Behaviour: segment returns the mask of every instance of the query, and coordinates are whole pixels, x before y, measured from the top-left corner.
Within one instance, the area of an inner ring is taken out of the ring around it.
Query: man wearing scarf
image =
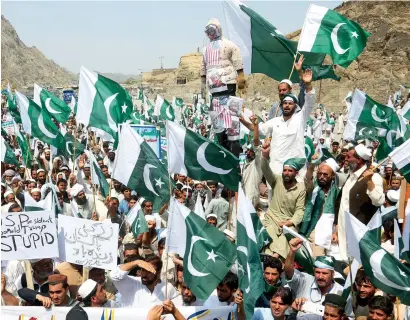
[[[336,179],[336,173],[339,167],[333,158],[330,158],[320,164],[317,171],[316,179],[313,179],[314,164],[309,165],[305,178],[305,185],[307,197],[305,212],[299,232],[315,244],[312,249],[314,257],[325,255],[325,249],[330,249],[333,227],[334,229],[335,204],[339,191]],[[320,233],[315,231],[320,229]]]
[[[268,159],[270,150],[269,141],[263,145],[262,150],[261,168],[266,180],[272,187],[272,199],[267,212],[264,217],[263,223],[272,241],[264,252],[271,255],[275,253],[285,258],[289,251],[289,244],[282,230],[284,225],[290,228],[297,228],[301,222],[304,214],[305,206],[305,199],[306,193],[304,183],[298,183],[296,179],[299,170],[305,165],[306,158],[299,158],[289,159],[284,163],[282,175],[274,174],[270,168]]]
[[[238,156],[241,151],[241,148],[238,139],[229,139],[225,129],[230,129],[225,125],[230,122],[232,127],[239,127],[239,121],[238,114],[234,114],[229,110],[227,104],[230,96],[236,96],[236,85],[240,89],[245,88],[245,79],[243,69],[243,61],[238,46],[229,40],[222,37],[222,29],[218,19],[212,18],[205,28],[205,33],[211,42],[203,49],[203,54],[200,73],[202,82],[201,87],[202,96],[205,97],[205,87],[208,86],[209,91],[212,96],[210,117],[214,126],[214,131],[220,144]],[[228,117],[231,121],[227,121]]]
[[[330,256],[321,256],[317,257],[314,264],[315,270],[314,276],[294,269],[294,262],[296,253],[302,245],[303,240],[299,238],[294,238],[289,241],[290,249],[284,265],[284,273],[289,286],[295,294],[297,299],[295,301],[296,305],[301,304],[305,301],[308,301],[322,306],[322,304],[327,294],[331,293],[340,295],[343,291],[343,287],[334,280],[335,269],[334,268],[335,259]]]

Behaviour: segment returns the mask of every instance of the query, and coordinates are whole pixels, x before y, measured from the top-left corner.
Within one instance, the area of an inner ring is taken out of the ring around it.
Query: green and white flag
[[[262,73],[278,81],[289,78],[293,65],[298,43],[288,39],[277,29],[272,24],[250,8],[236,0],[232,0],[223,2],[225,16],[229,39],[238,45],[243,60],[244,70],[246,74],[255,73]],[[304,64],[307,66],[321,66],[324,60],[325,54],[311,53],[305,53],[305,59]],[[299,76],[297,72],[293,72],[291,79],[294,83],[299,82]],[[334,77],[333,69],[329,69],[330,77]],[[328,78],[324,73],[321,78]]]
[[[397,219],[393,219],[394,221],[394,255],[396,259],[401,260],[401,259],[405,260],[409,263],[409,258],[408,253],[405,248],[403,239],[401,233],[400,228],[398,224]]]
[[[410,259],[410,201],[408,201],[405,210],[405,215],[402,238],[403,242],[403,249],[401,252],[405,257]]]
[[[399,298],[404,305],[410,305],[410,268],[407,267],[381,247],[377,242],[373,235],[369,232],[369,228],[348,212],[346,212],[346,233],[348,254],[359,262],[363,267],[365,272],[370,278],[373,285],[384,292]]]
[[[85,126],[89,126],[97,131],[101,131],[105,133],[113,140],[117,140],[118,132],[118,125],[129,119],[133,109],[133,103],[128,93],[121,85],[114,81],[101,75],[88,70],[82,66],[80,72],[78,103],[78,108],[76,117],[77,121]]]
[[[174,97],[173,96],[173,100],[172,105],[175,110],[176,108],[177,107],[182,108],[184,105],[183,99],[182,98]]]
[[[337,64],[347,68],[362,52],[366,46],[367,38],[371,35],[357,23],[350,20],[338,13],[325,7],[314,5],[310,5],[304,23],[297,48],[299,52],[312,52],[329,54],[332,58],[333,64]]]
[[[240,178],[238,169],[239,165],[239,159],[223,147],[216,144],[196,133],[181,126],[175,122],[167,121],[166,125],[168,149],[168,169],[170,173],[177,173],[185,175],[197,180],[211,180],[218,181],[231,190],[237,191]]]
[[[131,115],[131,120],[133,124],[139,124],[143,125],[144,123],[145,117],[138,112],[139,111],[134,111]]]
[[[349,111],[348,118],[344,133],[344,139],[350,141],[370,137],[380,136],[385,137],[387,144],[391,149],[403,142],[403,138],[406,133],[407,129],[400,120],[394,109],[383,105],[375,101],[365,93],[357,89],[356,89],[353,95],[352,104]],[[383,142],[381,138],[379,142]]]
[[[312,158],[312,157],[315,153],[315,148],[313,142],[313,141],[310,137],[306,136],[305,139],[305,156],[307,160],[307,162],[310,162]]]
[[[238,268],[239,288],[243,291],[244,297],[246,318],[251,319],[253,315],[256,301],[262,294],[264,290],[263,272],[262,270],[259,252],[259,247],[252,220],[251,215],[255,210],[250,200],[247,199],[241,187],[239,187],[238,192],[237,215],[237,254]]]
[[[331,119],[327,110],[326,108],[325,110],[325,114],[327,122],[327,124],[332,125],[336,124],[335,123],[335,121],[332,117]]]
[[[99,190],[101,194],[106,199],[109,195],[109,191],[110,187],[95,158],[93,153],[91,151],[87,150],[85,151],[90,162],[91,179],[93,184],[99,186]]]
[[[75,139],[73,135],[67,132],[66,132],[64,136],[64,140],[65,140],[64,146],[60,149],[58,149],[58,154],[60,154],[68,158],[70,158],[74,157],[74,144],[75,146],[75,159],[85,151],[85,146],[76,139]]]
[[[65,124],[70,116],[71,111],[70,107],[66,105],[63,101],[58,98],[53,94],[47,91],[38,85],[34,83],[34,91],[33,100],[37,105],[41,106],[42,110],[46,109],[50,116],[60,123]]]
[[[138,91],[138,95],[137,99],[142,101],[143,103],[144,101],[144,94],[143,89],[139,88]]]
[[[27,97],[20,93],[16,91],[16,95],[17,101],[21,111],[22,121],[23,128],[25,133],[29,134],[37,138],[43,142],[53,146],[58,149],[62,149],[65,144],[64,138],[59,129],[52,120],[48,112],[46,112],[38,105],[32,100],[27,99]]]
[[[1,137],[1,161],[5,163],[14,165],[18,167],[20,166],[15,154],[3,137]]]
[[[406,102],[406,103],[400,111],[400,115],[407,120],[409,120],[410,122],[410,100]]]
[[[9,111],[11,115],[17,123],[21,124],[22,123],[21,120],[20,112],[19,112],[16,100],[16,98],[12,93],[9,83],[7,85],[7,106]]]
[[[209,106],[206,104],[202,103],[201,105],[200,103],[200,113],[201,115],[205,115],[209,114]]]
[[[258,244],[259,250],[260,251],[271,242],[272,242],[272,238],[269,235],[266,229],[263,225],[258,215],[255,211],[251,212],[251,217],[254,229]]]
[[[27,139],[21,132],[18,125],[14,121],[14,132],[16,136],[17,141],[22,153],[22,156],[21,154],[23,164],[28,168],[31,168],[32,158],[29,142]]]
[[[303,240],[301,248],[296,252],[295,256],[295,260],[303,269],[307,273],[313,275],[314,273],[314,262],[312,250],[310,246],[309,241],[303,236],[292,229],[285,226],[283,228],[283,233],[289,242],[293,238],[299,238]]]
[[[173,108],[169,102],[160,96],[158,94],[157,97],[153,115],[162,117],[160,118],[164,120],[174,121],[175,119],[175,113]]]
[[[202,199],[200,194],[198,193],[194,209],[194,212],[203,219],[206,220],[204,209],[202,203]]]
[[[119,144],[117,149],[112,177],[130,188],[146,199],[153,202],[154,212],[158,212],[164,203],[168,202],[170,197],[169,184],[169,176],[167,170],[157,157],[155,153],[143,138],[127,124],[121,125],[121,132],[119,136]]]
[[[184,258],[184,280],[197,298],[197,299],[206,300],[226,275],[236,259],[236,249],[234,244],[218,229],[209,224],[203,219],[186,207],[182,205],[172,197],[170,201],[169,217],[166,240],[166,247],[169,253],[177,253]]]
[[[139,209],[138,212],[136,219],[135,218],[131,226],[131,230],[135,238],[135,239],[141,234],[149,231],[147,222],[146,221],[145,217],[141,209]]]
[[[407,141],[390,153],[389,156],[393,162],[400,171],[401,175],[403,175],[408,183],[410,183],[410,140],[407,140]]]
[[[78,106],[78,105],[74,96],[73,94],[71,97],[71,101],[69,105],[70,108],[72,113],[75,115],[77,114]]]

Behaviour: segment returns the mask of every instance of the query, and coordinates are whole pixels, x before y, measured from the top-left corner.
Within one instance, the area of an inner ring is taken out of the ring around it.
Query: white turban
[[[340,168],[336,161],[332,158],[330,158],[324,161],[324,163],[330,167],[331,167],[332,171],[336,173],[339,168]]]
[[[355,147],[356,154],[357,153],[363,160],[367,161],[367,160],[371,159],[372,153],[371,155],[371,150],[365,146],[361,144],[360,144]]]
[[[70,194],[72,197],[76,197],[78,194],[84,190],[84,186],[80,184],[78,184],[78,183],[74,185],[70,190]]]

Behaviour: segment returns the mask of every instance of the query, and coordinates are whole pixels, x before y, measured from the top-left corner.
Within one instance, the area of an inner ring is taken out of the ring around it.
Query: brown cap
[[[67,276],[60,274],[53,274],[48,277],[48,282],[51,283],[67,283]]]

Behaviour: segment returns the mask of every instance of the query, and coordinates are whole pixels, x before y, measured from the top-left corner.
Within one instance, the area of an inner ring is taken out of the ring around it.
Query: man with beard
[[[53,260],[49,258],[44,258],[46,259],[30,260],[33,272],[33,277],[34,291],[42,293],[48,293],[48,277],[54,273],[54,265]],[[24,273],[16,279],[15,284],[17,290],[23,288],[27,288],[27,279],[25,273]]]
[[[350,174],[345,183],[339,195],[337,200],[335,212],[339,212],[337,217],[335,217],[336,231],[333,235],[332,241],[338,243],[341,257],[342,260],[347,261],[347,248],[345,226],[345,213],[348,212],[357,218],[358,220],[367,225],[380,206],[385,202],[385,198],[383,186],[383,180],[381,176],[373,171],[368,169],[368,163],[371,158],[371,150],[361,144],[348,151],[346,158],[349,164]]]
[[[91,279],[87,279],[78,289],[78,295],[81,299],[83,306],[88,307],[95,307],[110,308],[115,307],[115,304],[107,299],[107,293],[105,287],[105,282],[97,282]]]
[[[338,183],[335,178],[339,166],[333,158],[330,158],[320,164],[317,171],[317,175],[315,180],[313,180],[314,165],[310,164],[304,179],[307,196],[306,207],[299,233],[308,238],[311,242],[315,244],[312,249],[314,257],[325,255],[325,249],[330,249],[335,213],[335,203],[339,193]]]
[[[283,164],[283,171],[281,175],[273,173],[269,165],[269,155],[270,151],[269,140],[262,147],[261,169],[268,183],[272,186],[272,199],[264,218],[263,223],[272,241],[264,252],[270,255],[277,253],[285,259],[289,250],[288,242],[282,231],[283,225],[292,228],[298,227],[302,220],[304,214],[306,193],[304,184],[297,182],[296,177],[299,171],[305,164],[305,158],[289,159]]]
[[[290,249],[285,262],[284,271],[287,283],[295,294],[296,298],[306,298],[302,301],[308,301],[316,304],[321,305],[324,300],[326,295],[330,293],[339,294],[339,295],[343,292],[343,288],[341,285],[334,281],[334,265],[335,259],[330,256],[320,256],[316,258],[315,263],[314,276],[294,269],[294,261],[296,253],[302,245],[303,240],[299,238],[294,238],[289,241]]]
[[[44,169],[38,169],[37,172],[37,180],[38,188],[41,188],[46,182],[46,173]]]
[[[89,197],[84,191],[84,187],[79,184],[75,184],[70,190],[70,194],[75,204],[73,207],[73,212],[74,216],[80,217],[86,219],[91,219],[97,221],[99,216],[95,211],[102,212],[98,209],[104,209],[96,207],[96,211],[94,209],[94,202],[93,197]],[[107,214],[107,210],[105,207],[104,216],[108,215]],[[75,212],[74,207],[76,210]]]
[[[302,78],[306,88],[305,102],[302,109],[299,107],[297,97],[291,94],[286,94],[281,103],[281,107],[283,111],[283,115],[272,119],[258,126],[259,134],[272,138],[270,142],[270,167],[274,174],[281,174],[283,169],[283,165],[286,160],[292,158],[301,158],[305,157],[304,135],[307,121],[315,104],[315,92],[312,86],[312,72],[309,68],[303,72],[301,71],[304,58],[302,54],[295,66],[296,70],[302,72]],[[254,131],[254,125],[241,118],[240,119],[241,123],[246,126],[249,130]]]
[[[270,300],[277,290],[282,284],[281,279],[282,267],[282,263],[277,257],[266,256],[266,259],[263,264],[264,266],[264,284],[265,286],[263,294],[260,296],[256,302],[255,307],[260,308],[270,308]]]
[[[162,266],[162,262],[160,258],[156,256],[153,256],[146,259],[146,261],[140,260],[133,261],[117,266],[117,268],[112,271],[110,275],[115,286],[121,295],[121,307],[152,307],[153,305],[160,304],[167,298],[173,301],[175,305],[182,305],[182,301],[175,288],[170,283],[166,283],[160,279],[160,277]],[[128,275],[129,271],[137,267],[141,268],[141,277],[133,277]]]
[[[203,305],[203,301],[197,299],[195,295],[193,294],[191,290],[185,282],[183,281],[181,285],[181,294],[183,302],[183,306],[201,306]]]
[[[238,289],[238,278],[236,275],[229,271],[224,278],[219,284],[216,289],[204,303],[204,307],[213,308],[224,306],[231,306],[235,304],[235,294]]]
[[[355,307],[356,312],[355,314],[357,317],[362,316],[366,317],[369,313],[369,304],[370,300],[374,297],[377,290],[370,280],[370,278],[363,273],[357,282],[357,292],[355,301],[356,303],[356,309]]]
[[[254,207],[256,208],[259,203],[259,186],[263,175],[261,169],[260,159],[261,155],[259,145],[259,138],[258,119],[255,115],[250,119],[254,127],[254,137],[253,146],[249,144],[246,154],[246,161],[243,168],[242,177],[242,182],[245,194],[251,200]]]
[[[281,108],[280,107],[282,103],[282,101],[285,96],[285,95],[293,93],[292,92],[292,88],[293,84],[290,80],[286,79],[284,79],[279,83],[278,87],[278,91],[279,103],[275,102],[277,103],[272,104],[271,109],[269,113],[267,121],[273,118],[282,116],[283,113]]]

